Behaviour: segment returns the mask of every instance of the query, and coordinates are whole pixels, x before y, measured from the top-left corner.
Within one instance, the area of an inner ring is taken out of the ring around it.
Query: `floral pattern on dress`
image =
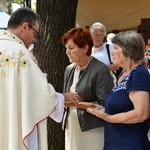
[[[2,66],[3,66],[6,67],[4,66],[9,67],[10,63],[10,59],[8,55],[7,55],[3,57],[2,60]]]
[[[11,34],[13,33],[6,31],[8,30],[4,31],[6,30],[2,30],[0,33],[0,38],[3,37],[1,38],[6,37],[10,39],[11,39],[11,40],[21,44],[21,45],[25,46],[22,40],[18,38],[15,34]]]
[[[27,65],[27,60],[25,59],[21,60],[20,63],[21,67],[25,68]]]
[[[6,71],[8,67],[16,67],[17,71],[18,76],[19,75],[21,70],[27,68],[25,67],[31,66],[31,64],[27,58],[25,52],[24,54],[24,50],[20,49],[20,50],[13,53],[13,55],[10,51],[10,54],[5,55],[5,54],[1,48],[0,51],[0,77],[6,78],[7,77],[7,73]],[[14,34],[6,30],[1,30],[0,33],[0,41],[2,38],[2,40],[6,39],[4,40],[9,40],[22,45],[24,48],[25,46],[25,45],[21,39],[19,38]],[[37,64],[37,63],[36,59],[32,56],[32,57],[30,56],[33,61]]]
[[[0,76],[4,78],[6,78],[7,74],[6,75],[6,70],[4,70],[8,67],[17,67],[17,72],[18,76],[20,73],[20,69],[24,68],[23,69],[30,65],[29,61],[24,57],[25,55],[22,51],[21,49],[18,53],[14,53],[12,56],[6,55],[2,55],[2,53],[0,50],[0,58],[1,56],[0,65],[0,70],[1,68],[0,72]]]

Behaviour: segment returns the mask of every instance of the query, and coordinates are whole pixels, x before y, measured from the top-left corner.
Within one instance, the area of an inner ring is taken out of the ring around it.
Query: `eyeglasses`
[[[29,27],[34,31],[35,31],[36,35],[36,38],[39,34],[39,32],[30,25],[28,24]]]

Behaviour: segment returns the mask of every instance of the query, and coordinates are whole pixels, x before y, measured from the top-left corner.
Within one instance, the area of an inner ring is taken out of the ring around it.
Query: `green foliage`
[[[24,6],[24,0],[7,0],[7,4],[8,14],[10,14],[11,16],[12,12],[12,3],[17,3],[21,6]],[[36,2],[34,2],[32,8],[33,11],[36,12]]]
[[[12,3],[17,3],[21,5],[22,6],[24,2],[24,0],[11,0]]]
[[[24,0],[7,0],[7,4],[8,14],[10,14],[11,16],[12,12],[12,3],[17,3],[22,6],[23,6]]]
[[[7,3],[8,14],[10,14],[11,16],[12,12],[12,4],[9,0]]]

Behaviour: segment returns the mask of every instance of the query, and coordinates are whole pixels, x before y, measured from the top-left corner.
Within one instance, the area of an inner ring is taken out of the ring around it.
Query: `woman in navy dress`
[[[111,53],[114,59],[113,63],[123,68],[123,70],[119,78],[118,82],[111,92],[106,96],[104,100],[105,104],[105,108],[101,106],[97,105],[91,105],[91,108],[86,109],[88,112],[101,118],[105,120],[105,129],[104,133],[105,137],[104,146],[104,150],[150,150],[150,143],[148,140],[147,134],[149,129],[149,125],[150,119],[149,121],[150,111],[150,75],[148,71],[145,67],[141,65],[141,61],[144,57],[144,43],[143,39],[140,34],[133,31],[127,31],[125,32],[121,32],[114,37],[113,41],[114,49]]]

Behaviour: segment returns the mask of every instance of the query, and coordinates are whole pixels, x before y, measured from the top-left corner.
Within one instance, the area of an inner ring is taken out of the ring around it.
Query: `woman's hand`
[[[90,107],[91,104],[92,106],[92,103],[90,102],[77,102],[77,104],[75,106],[78,108],[86,109]]]
[[[73,102],[69,101],[65,101],[64,105],[65,103],[65,108],[70,107],[76,106],[75,105]]]
[[[63,94],[65,98],[65,102],[64,105],[65,103],[65,108],[75,106],[79,103],[77,102],[81,102],[82,100],[80,96],[76,93],[75,93],[67,92],[69,93],[65,93]]]
[[[76,93],[75,93],[67,92],[69,93],[65,93],[63,94],[65,98],[65,102],[67,106],[67,102],[68,104],[71,103],[69,104],[74,103],[72,104],[77,105],[77,103],[82,101],[81,97]]]
[[[147,135],[149,141],[150,143],[150,130],[149,128]]]
[[[94,115],[107,121],[109,115],[105,113],[105,108],[103,106],[96,104],[91,104],[89,108],[87,108],[87,112],[88,112]]]

